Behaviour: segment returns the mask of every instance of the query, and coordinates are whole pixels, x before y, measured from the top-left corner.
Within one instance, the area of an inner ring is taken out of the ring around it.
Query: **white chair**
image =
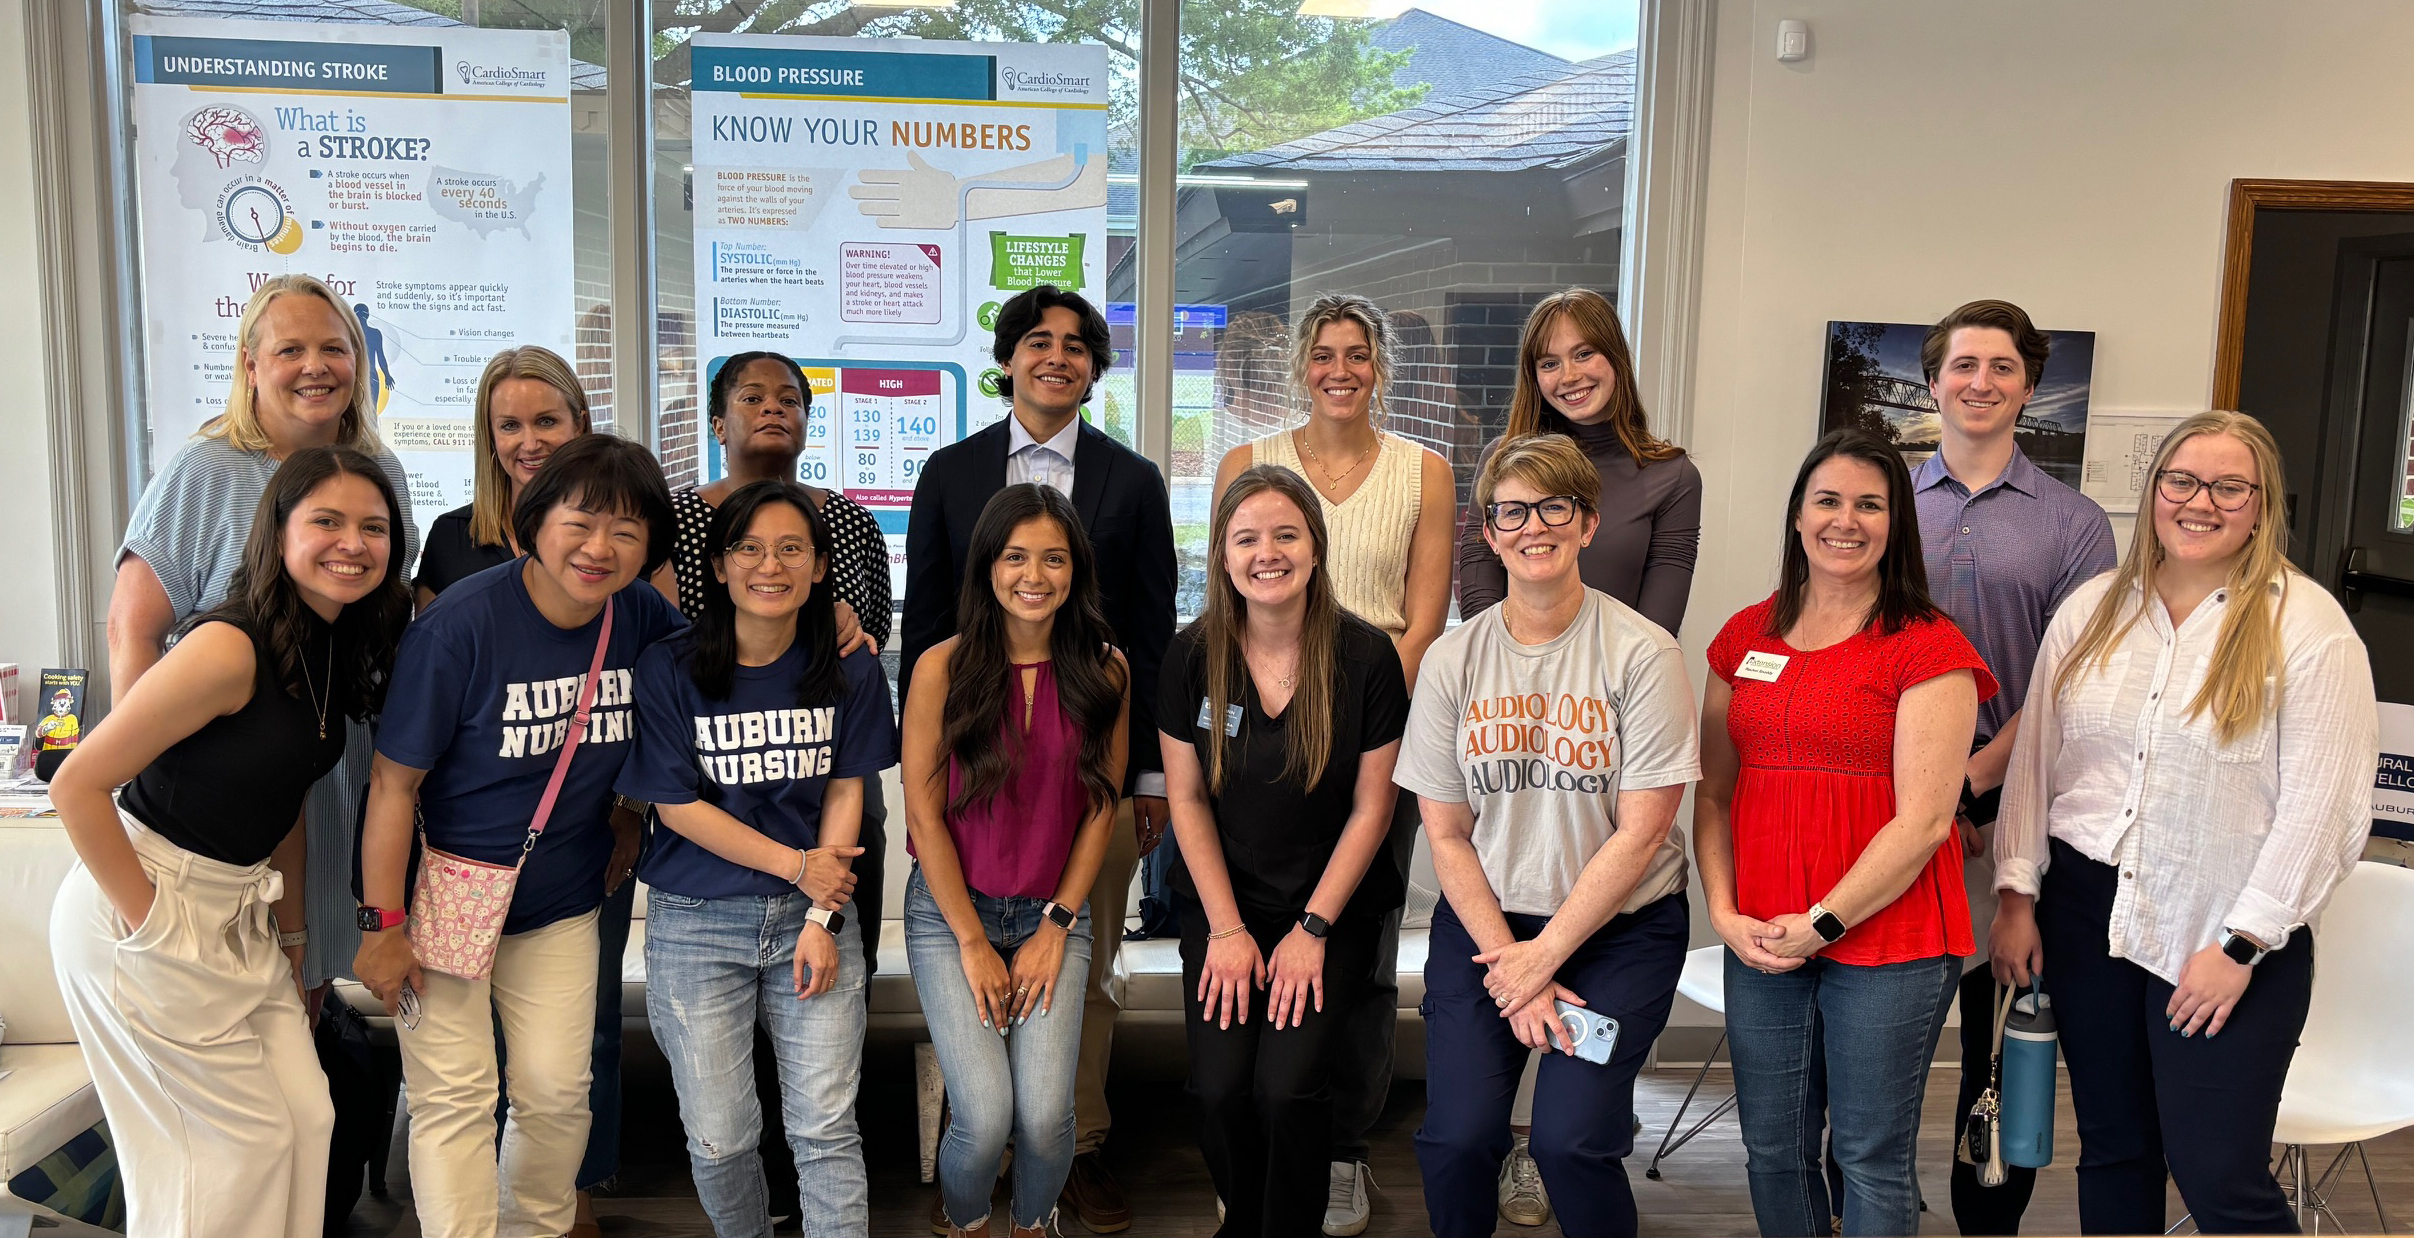
[[[2414,1025],[2414,984],[2408,981],[2404,949],[2414,938],[2414,870],[2368,861],[2358,863],[2332,896],[2315,939],[2315,978],[2309,1015],[2283,1091],[2273,1140],[2284,1145],[2277,1170],[2296,1203],[2301,1226],[2311,1211],[2315,1233],[2323,1216],[2340,1224],[2329,1199],[2351,1152],[2363,1169],[2383,1234],[2389,1231],[2379,1191],[2361,1143],[2414,1125],[2414,1062],[2405,1051],[2406,1030]],[[2311,1173],[2306,1147],[2340,1145],[2338,1152],[2319,1175]]]
[[[1686,1110],[1701,1086],[1726,1039],[1723,1025],[1718,1040],[1705,1059],[1646,1170],[1647,1179],[1660,1179],[1659,1162],[1694,1138],[1737,1105],[1737,1098],[1732,1092],[1692,1126],[1678,1135]],[[1723,962],[1726,946],[1714,945],[1689,950],[1676,988],[1679,994],[1723,1016]]]

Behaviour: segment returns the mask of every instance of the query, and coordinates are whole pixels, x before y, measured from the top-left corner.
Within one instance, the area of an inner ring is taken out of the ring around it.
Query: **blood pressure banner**
[[[420,527],[471,498],[474,393],[481,369],[497,350],[533,342],[573,358],[573,258],[569,48],[565,33],[133,17],[133,112],[152,467],[159,468],[194,429],[223,409],[236,368],[237,324],[254,287],[274,274],[305,273],[326,281],[366,329],[363,356],[381,432],[411,475],[411,503]]]
[[[800,470],[805,481],[838,489],[876,514],[900,565],[906,513],[921,466],[932,451],[1004,416],[990,344],[998,305],[1017,292],[1049,282],[1102,303],[1107,224],[1107,55],[1103,46],[696,35],[693,41],[693,227],[701,358],[708,374],[728,355],[764,348],[798,357],[814,394]],[[714,450],[704,471],[717,477],[724,466]]]

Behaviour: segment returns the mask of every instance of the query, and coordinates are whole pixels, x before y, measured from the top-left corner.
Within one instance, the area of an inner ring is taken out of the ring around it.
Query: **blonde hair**
[[[1226,772],[1227,729],[1221,724],[1229,705],[1242,697],[1247,665],[1242,645],[1248,607],[1224,566],[1224,541],[1238,508],[1248,499],[1269,491],[1289,499],[1299,510],[1315,562],[1308,579],[1293,697],[1283,713],[1286,757],[1281,777],[1310,790],[1323,778],[1333,750],[1333,707],[1339,676],[1336,652],[1342,611],[1328,578],[1329,542],[1321,504],[1303,477],[1282,465],[1258,464],[1242,472],[1228,486],[1216,505],[1209,545],[1210,565],[1204,609],[1192,626],[1205,658],[1208,730],[1205,772],[1210,792],[1221,792]]]
[[[1512,478],[1525,482],[1543,495],[1566,495],[1574,499],[1583,515],[1597,514],[1600,473],[1583,451],[1569,436],[1550,432],[1503,440],[1488,460],[1477,478],[1474,498],[1481,517],[1488,525],[1490,505],[1500,484]]]
[[[1374,388],[1368,404],[1368,419],[1379,422],[1394,373],[1395,336],[1388,315],[1370,299],[1354,294],[1329,293],[1318,296],[1300,316],[1294,334],[1290,358],[1290,375],[1294,391],[1305,391],[1310,359],[1323,328],[1342,322],[1358,324],[1369,342]]]
[[[371,375],[363,329],[352,311],[324,282],[306,274],[284,274],[265,279],[256,287],[239,320],[237,332],[238,354],[225,410],[200,426],[196,436],[222,439],[240,450],[270,452],[275,444],[257,420],[256,398],[246,363],[257,350],[261,319],[271,302],[288,293],[315,296],[327,304],[342,323],[354,362],[351,397],[339,425],[336,445],[349,447],[375,459],[384,449],[371,418]]]
[[[1680,456],[1684,450],[1654,436],[1648,427],[1633,369],[1631,351],[1616,309],[1603,294],[1589,289],[1573,287],[1545,297],[1534,306],[1521,333],[1518,361],[1509,413],[1502,436],[1505,441],[1545,432],[1566,433],[1572,423],[1545,402],[1534,374],[1555,323],[1564,317],[1586,343],[1605,356],[1614,372],[1606,405],[1606,420],[1638,467]]]
[[[2273,501],[2283,477],[2280,453],[2269,431],[2256,418],[2234,411],[2209,411],[2188,418],[2166,436],[2147,475],[2147,503],[2158,502],[2158,479],[2182,444],[2201,435],[2228,435],[2247,447],[2255,460],[2258,486],[2256,522],[2247,543],[2231,565],[2226,584],[2230,598],[2203,685],[2188,707],[2189,718],[2210,713],[2221,741],[2228,744],[2260,724],[2272,705],[2285,668],[2278,623],[2293,569],[2287,558],[2288,531],[2285,504]],[[2136,522],[2130,549],[2057,674],[2052,688],[2058,697],[2091,666],[2100,669],[2156,593],[2156,577],[2165,557],[2150,510]],[[2275,601],[2267,588],[2276,577],[2283,582],[2283,595]]]
[[[474,400],[476,458],[474,466],[475,483],[470,524],[471,541],[476,545],[507,546],[512,520],[510,507],[512,482],[496,454],[490,404],[495,388],[505,380],[523,378],[541,381],[559,390],[574,415],[580,436],[592,432],[589,402],[572,366],[554,352],[540,346],[529,345],[497,352],[481,374]]]

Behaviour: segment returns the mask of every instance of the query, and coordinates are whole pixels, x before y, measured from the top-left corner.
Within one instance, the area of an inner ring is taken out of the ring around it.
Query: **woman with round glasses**
[[[1688,453],[1652,434],[1634,375],[1632,355],[1616,309],[1607,297],[1589,288],[1570,288],[1545,297],[1533,307],[1521,334],[1515,383],[1505,428],[1487,455],[1516,440],[1544,432],[1569,436],[1583,451],[1598,475],[1590,492],[1601,520],[1598,532],[1578,553],[1583,584],[1628,605],[1675,636],[1686,613],[1699,542],[1703,478]],[[1516,1145],[1498,1183],[1501,1216],[1519,1225],[1538,1226],[1550,1220],[1550,1206],[1525,1145],[1535,1077],[1530,1067],[1517,1099]],[[1462,616],[1471,617],[1502,599],[1507,572],[1485,540],[1483,512],[1470,507],[1461,523],[1457,549],[1457,597]]]
[[[1443,1236],[1494,1232],[1500,1169],[1512,1150],[1511,1109],[1531,1049],[1543,1049],[1529,1146],[1569,1234],[1633,1235],[1637,1208],[1621,1161],[1632,1149],[1633,1082],[1672,1005],[1688,936],[1685,859],[1670,830],[1686,785],[1700,776],[1695,717],[1679,644],[1662,628],[1581,580],[1579,554],[1599,530],[1594,465],[1568,437],[1538,434],[1502,446],[1476,480],[1486,539],[1506,571],[1505,599],[1434,642],[1421,669],[1394,781],[1417,793],[1444,899],[1435,912],[1427,961],[1428,1113],[1415,1138],[1432,1231]]]
[[[648,1014],[672,1071],[700,1202],[718,1235],[768,1234],[772,1219],[760,1147],[764,1112],[756,1089],[755,1029],[769,1033],[804,1212],[835,1232],[862,1233],[868,1224],[868,1196],[854,1111],[865,1022],[865,972],[852,899],[863,784],[896,761],[897,734],[879,661],[866,647],[842,655],[827,574],[829,529],[811,495],[794,483],[765,479],[737,489],[716,508],[707,545],[717,585],[692,628],[649,649],[636,667],[638,739],[618,790],[655,806],[663,826],[646,858]]]
[[[2357,862],[2368,827],[2368,791],[2378,752],[2375,696],[2367,651],[2336,600],[2288,563],[2285,509],[2269,491],[2283,476],[2278,448],[2262,424],[2238,412],[2207,412],[2175,427],[2153,460],[2153,490],[2122,566],[2075,590],[2047,630],[2008,774],[1996,840],[2000,905],[1991,935],[1994,972],[2006,984],[2049,976],[2082,1148],[2079,1165],[2081,1227],[2088,1233],[2163,1232],[2169,1179],[2204,1232],[2296,1232],[2296,1217],[2268,1167],[2278,1103],[2311,999],[2314,929],[2333,890]]]

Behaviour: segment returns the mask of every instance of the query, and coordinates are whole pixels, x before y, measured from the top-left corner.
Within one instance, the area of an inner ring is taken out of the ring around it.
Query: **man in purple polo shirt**
[[[1940,450],[1912,472],[1931,595],[1984,657],[2001,690],[1980,706],[1975,748],[1967,766],[1961,817],[1967,886],[1978,947],[1959,987],[1963,1052],[1962,1091],[1955,1112],[1955,1138],[1986,1079],[1991,1051],[1994,991],[1985,944],[1996,906],[1993,866],[1987,857],[1996,805],[2039,646],[2054,611],[2076,586],[2117,564],[2109,518],[2097,504],[2041,471],[2016,445],[2014,434],[2020,414],[2035,392],[2049,356],[2049,339],[2019,307],[1997,299],[1961,305],[1928,331],[1921,350],[1922,365],[1942,418]],[[1953,1211],[1961,1234],[2016,1234],[2033,1187],[2035,1170],[2012,1167],[2002,1186],[1982,1187],[1973,1167],[1955,1160],[1951,1178]]]

